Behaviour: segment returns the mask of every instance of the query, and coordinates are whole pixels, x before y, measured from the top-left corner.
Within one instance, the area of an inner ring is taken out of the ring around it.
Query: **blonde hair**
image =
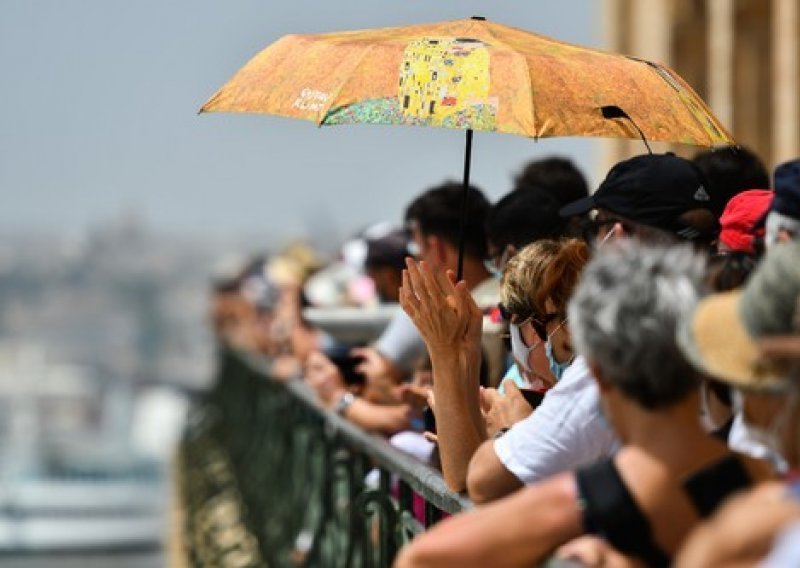
[[[507,310],[514,314],[527,317],[538,312],[535,308],[536,291],[541,287],[544,275],[549,264],[558,254],[563,246],[559,241],[544,239],[534,242],[524,247],[514,256],[507,263],[502,277],[500,294],[502,303]]]

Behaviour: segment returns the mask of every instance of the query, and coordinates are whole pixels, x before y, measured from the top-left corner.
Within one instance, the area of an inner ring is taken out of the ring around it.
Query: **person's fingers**
[[[402,285],[400,289],[400,303],[404,310],[412,317],[418,311],[420,303],[419,300],[415,294],[410,279],[408,270],[402,270]]]
[[[482,390],[481,395],[481,401],[484,406],[488,412],[491,408],[495,406],[500,397],[499,393],[496,389],[488,388]]]
[[[428,405],[431,410],[435,413],[435,398],[433,389],[432,389],[428,391],[426,399]]]
[[[473,297],[467,286],[465,281],[462,280],[455,285],[453,292],[457,299],[459,304],[466,313],[472,315],[476,310],[481,316],[482,313],[475,302]]]
[[[438,445],[438,435],[428,431],[423,432],[423,437],[429,442]]]
[[[513,397],[521,397],[522,395],[518,386],[514,380],[509,379],[505,383],[505,388],[506,396]]]
[[[437,284],[439,288],[445,295],[454,293],[455,284],[449,275],[452,271],[448,270],[446,274],[443,270],[436,270],[432,271],[435,277]]]
[[[418,298],[420,302],[425,302],[431,295],[424,277],[421,270],[424,263],[418,263],[411,258],[407,258],[406,261],[407,270],[412,293]]]
[[[429,263],[422,261],[420,264],[420,272],[427,291],[433,301],[439,301],[447,295],[446,291],[442,289],[436,275],[437,271],[433,269]]]
[[[479,398],[481,409],[481,411],[485,416],[491,408],[491,404],[489,400],[489,396],[486,392],[486,389],[481,385],[480,390]]]

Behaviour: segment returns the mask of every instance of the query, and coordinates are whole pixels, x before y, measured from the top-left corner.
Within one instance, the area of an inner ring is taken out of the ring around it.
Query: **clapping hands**
[[[407,269],[403,273],[403,282],[400,292],[400,303],[405,312],[413,321],[431,351],[439,349],[460,349],[464,343],[472,347],[480,344],[482,314],[470,294],[464,281],[456,283],[453,272],[448,270],[447,276],[439,270],[434,270],[426,263],[406,258]]]

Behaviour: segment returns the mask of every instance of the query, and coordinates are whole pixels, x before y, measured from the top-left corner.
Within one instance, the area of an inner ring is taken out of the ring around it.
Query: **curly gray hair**
[[[700,296],[705,264],[703,258],[687,246],[666,246],[645,245],[630,238],[602,248],[586,268],[568,308],[571,334],[578,351],[602,370],[604,378],[645,408],[652,409],[667,407],[684,398],[697,384],[697,374],[683,356],[676,343],[676,329],[679,321],[688,315]]]

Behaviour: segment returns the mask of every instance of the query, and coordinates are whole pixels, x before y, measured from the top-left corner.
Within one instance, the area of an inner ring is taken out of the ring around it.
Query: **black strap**
[[[663,552],[654,541],[649,521],[641,511],[628,490],[619,474],[612,460],[604,460],[576,472],[578,490],[583,506],[583,523],[586,531],[603,537],[620,552],[638,557],[652,567],[668,567],[671,561],[669,556]]]
[[[684,488],[700,517],[705,518],[709,517],[725,499],[733,493],[751,486],[753,482],[744,466],[736,456],[730,455],[692,475],[684,483]]]

